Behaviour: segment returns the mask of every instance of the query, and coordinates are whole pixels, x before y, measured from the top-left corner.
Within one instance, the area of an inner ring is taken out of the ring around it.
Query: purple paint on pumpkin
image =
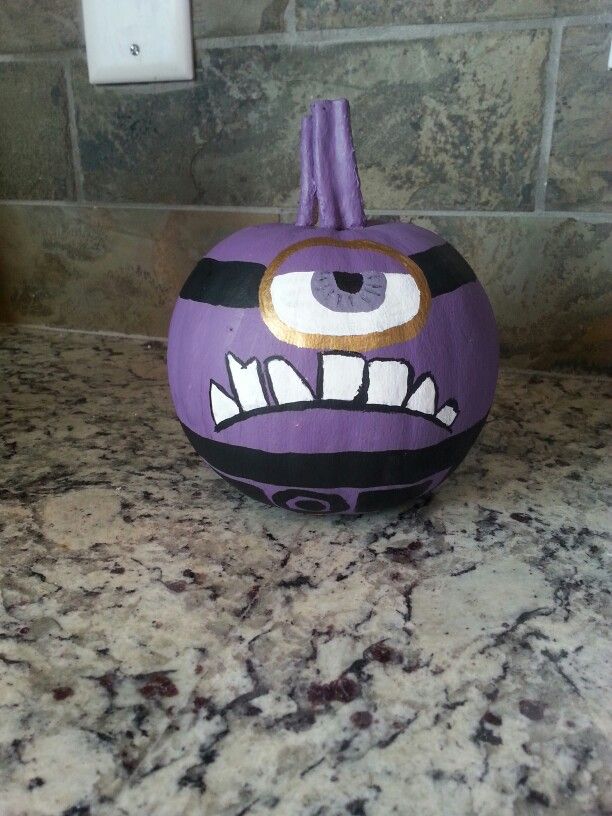
[[[306,116],[302,118],[301,135],[301,169],[300,198],[296,220],[296,225],[301,227],[312,226],[316,223],[316,192],[314,176],[312,148],[312,116]]]
[[[363,227],[366,223],[351,131],[349,107],[346,98],[336,100],[317,100],[311,105],[312,127],[312,151],[313,171],[320,222],[323,227],[330,227],[334,229],[347,229]]]
[[[286,247],[310,238],[335,238],[345,241],[366,240],[395,247],[400,253],[409,256],[446,244],[442,237],[424,228],[411,224],[392,222],[384,224],[368,224],[362,229],[352,229],[338,230],[316,227],[302,227],[278,223],[253,226],[242,229],[220,242],[208,253],[208,257],[221,261],[255,261],[267,266]],[[305,250],[300,258],[309,258]]]
[[[362,413],[353,434],[340,436],[332,430],[355,422],[354,412],[329,411],[322,407],[270,415],[255,415],[215,435],[214,423],[208,407],[208,392],[211,379],[227,387],[226,353],[230,352],[243,361],[256,357],[261,362],[273,355],[284,357],[314,390],[316,385],[319,361],[317,353],[309,349],[301,349],[273,338],[256,309],[229,309],[178,299],[171,325],[168,355],[173,400],[180,421],[202,436],[217,436],[232,444],[244,445],[277,452],[318,450],[322,451],[400,449],[425,447],[443,440],[449,432],[423,418],[387,413]],[[497,347],[488,341],[495,328],[492,312],[482,286],[472,282],[449,294],[434,299],[429,320],[422,332],[410,342],[363,353],[364,359],[405,359],[413,367],[416,377],[431,371],[438,390],[440,404],[454,398],[461,408],[452,430],[461,432],[484,418],[491,404],[496,383]],[[459,356],[452,352],[456,336],[462,339],[465,348]]]
[[[326,500],[330,505],[339,498],[345,503],[347,509],[343,512],[363,512],[357,509],[359,503],[363,504],[369,502],[374,505],[378,496],[382,497],[390,491],[402,492],[409,495],[412,500],[435,492],[448,475],[448,469],[432,474],[429,478],[413,485],[396,485],[392,484],[366,491],[359,488],[339,487],[332,489],[317,489],[317,499],[323,506]],[[237,480],[231,475],[217,469],[218,473],[252,498],[257,498],[270,504],[301,512],[309,512],[322,513],[329,512],[324,506],[305,508],[298,505],[299,501],[309,500],[304,490],[300,490],[300,496],[296,498],[287,498],[287,494],[296,489],[289,485],[273,485],[248,479]],[[278,498],[279,494],[285,494],[284,500]],[[313,492],[308,488],[307,493]]]
[[[170,328],[168,361],[171,390],[177,413],[195,449],[234,485],[260,500],[300,512],[361,512],[401,503],[434,490],[461,461],[482,426],[493,399],[497,373],[497,338],[494,318],[486,294],[461,256],[437,235],[414,225],[395,223],[366,225],[346,100],[318,100],[302,123],[302,188],[296,226],[276,224],[247,228],[222,241],[197,266],[177,301]]]
[[[360,272],[332,271],[331,276],[328,271],[318,270],[313,276],[310,284],[311,292],[318,302],[326,308],[332,311],[349,313],[374,311],[383,304],[386,294],[386,276],[379,270],[372,270]],[[361,297],[355,296],[365,290],[365,296]]]

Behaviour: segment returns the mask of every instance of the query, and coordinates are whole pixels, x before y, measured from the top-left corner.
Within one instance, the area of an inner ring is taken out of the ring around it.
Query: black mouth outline
[[[318,409],[340,410],[387,414],[398,414],[425,419],[450,434],[460,412],[457,401],[453,398],[447,400],[435,413],[439,413],[444,407],[449,406],[455,411],[455,416],[450,425],[443,423],[436,415],[413,410],[406,407],[410,398],[428,377],[433,384],[435,395],[435,403],[437,407],[439,393],[437,384],[431,371],[424,372],[415,379],[411,379],[414,375],[414,369],[408,361],[394,358],[372,358],[368,360],[361,354],[356,352],[331,351],[317,353],[317,378],[315,392],[297,369],[282,355],[273,355],[264,359],[262,364],[256,356],[240,363],[245,367],[255,362],[258,377],[264,396],[270,396],[275,403],[246,411],[242,409],[236,385],[229,364],[229,354],[238,360],[232,352],[225,353],[225,364],[232,394],[211,378],[208,395],[215,432],[219,432],[255,416]],[[323,369],[322,356],[355,357],[364,361],[363,380],[356,396],[352,401],[337,399],[323,399]],[[408,368],[409,386],[401,405],[370,404],[366,402],[369,386],[369,362],[403,362]],[[268,369],[268,362],[278,360],[288,365],[313,395],[313,399],[279,404]],[[213,385],[227,397],[236,403],[241,411],[237,414],[216,424],[212,410],[212,391]]]
[[[268,484],[305,489],[336,489],[340,487],[367,489],[416,483],[444,470],[451,472],[457,468],[469,451],[486,422],[487,415],[470,427],[428,447],[409,450],[363,451],[320,453],[274,453],[224,442],[199,435],[182,422],[183,430],[196,452],[214,469],[226,476]]]

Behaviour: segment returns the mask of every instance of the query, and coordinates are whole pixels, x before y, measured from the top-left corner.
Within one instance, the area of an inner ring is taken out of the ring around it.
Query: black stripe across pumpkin
[[[462,460],[481,429],[491,405],[497,377],[498,347],[495,321],[487,296],[464,258],[438,235],[417,226],[399,223],[373,224],[365,219],[346,100],[318,100],[303,121],[301,143],[301,197],[296,225],[272,224],[245,228],[219,243],[197,265],[181,291],[171,321],[168,355],[170,386],[177,414],[192,445],[211,467],[246,494],[267,503],[310,513],[356,513],[398,505],[435,489]]]

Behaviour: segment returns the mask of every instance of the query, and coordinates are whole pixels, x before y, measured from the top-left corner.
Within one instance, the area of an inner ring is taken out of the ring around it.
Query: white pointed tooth
[[[259,362],[255,359],[246,364],[229,352],[227,358],[231,379],[235,394],[243,411],[248,411],[267,406],[267,402],[263,390],[261,382]]]
[[[369,380],[367,398],[367,403],[372,404],[396,406],[400,406],[406,398],[410,373],[409,365],[403,361],[393,360],[372,360],[368,366]]]
[[[212,415],[216,426],[225,420],[235,416],[241,412],[236,402],[230,397],[213,381],[211,381],[210,392],[210,402]]]
[[[452,404],[445,404],[436,415],[436,418],[444,424],[449,427],[451,426],[456,417],[458,412]]]
[[[322,368],[322,391],[321,398],[325,400],[338,400],[351,401],[355,399],[362,385],[365,362],[361,357],[339,354],[322,354],[320,364]]]
[[[423,380],[415,391],[411,395],[407,403],[407,409],[426,414],[435,414],[436,408],[436,390],[433,380],[428,376]]]
[[[311,389],[294,368],[286,360],[276,358],[268,361],[267,366],[268,373],[274,397],[279,405],[297,402],[310,401],[314,399]]]

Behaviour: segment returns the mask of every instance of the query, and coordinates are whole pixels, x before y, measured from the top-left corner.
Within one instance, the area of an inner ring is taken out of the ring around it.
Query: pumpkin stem
[[[349,103],[346,99],[332,100],[317,100],[312,103],[310,114],[302,119],[301,140],[301,191],[296,226],[315,226],[317,219],[320,226],[339,230],[364,226],[366,222],[351,130]]]
[[[296,226],[315,226],[317,218],[317,206],[316,193],[313,169],[312,138],[312,117],[308,115],[302,118],[300,143],[301,159],[300,199],[296,221]]]

